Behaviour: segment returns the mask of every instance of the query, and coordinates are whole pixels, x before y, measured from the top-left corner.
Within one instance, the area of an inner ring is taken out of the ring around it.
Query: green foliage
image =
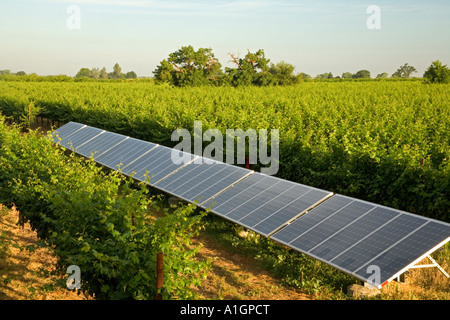
[[[125,74],[121,72],[122,70],[119,64],[117,62],[113,67],[113,72],[109,73],[107,72],[105,66],[101,70],[98,68],[81,68],[75,77],[74,77],[76,81],[86,81],[102,79],[111,79],[115,80],[126,79],[136,79],[137,75],[134,71],[130,71]]]
[[[345,72],[342,74],[342,78],[345,79],[349,79],[354,78],[354,75],[350,72]]]
[[[6,75],[0,76],[0,81],[5,81],[12,82],[10,81],[25,82],[73,82],[75,78],[63,75],[51,76],[39,76],[35,74],[23,75],[19,76],[9,74],[11,75]]]
[[[221,72],[220,70],[221,66],[210,48],[200,48],[196,51],[192,46],[182,46],[180,49],[170,54],[169,55],[168,59],[164,59],[157,67],[153,73],[158,81],[167,82],[173,85],[182,87],[189,86],[199,86],[211,84],[212,82],[217,81]]]
[[[355,79],[362,78],[368,78],[372,77],[370,75],[370,71],[366,70],[360,70],[355,74],[354,73],[353,78],[357,78]]]
[[[268,270],[273,274],[280,279],[280,283],[284,285],[304,290],[319,299],[346,299],[344,292],[346,287],[350,284],[355,283],[355,279],[352,277],[343,273],[328,265],[308,256],[287,248],[267,238],[262,237],[243,227],[227,221],[219,217],[212,216],[208,218],[208,224],[203,236],[210,237],[230,248],[255,259]],[[238,235],[243,231],[248,231],[247,237]]]
[[[133,79],[137,78],[137,74],[133,71],[130,71],[126,73],[125,76],[126,79]]]
[[[23,136],[16,128],[7,128],[2,124],[0,130],[0,201],[4,203],[14,203],[21,213],[21,221],[29,221],[40,237],[52,246],[57,257],[60,270],[63,274],[69,265],[78,265],[82,273],[82,288],[100,299],[154,299],[156,294],[156,252],[165,253],[164,285],[162,294],[165,299],[185,299],[194,297],[191,286],[199,285],[207,270],[208,262],[198,262],[194,257],[199,248],[192,245],[191,238],[200,231],[202,215],[195,212],[195,206],[180,207],[173,213],[159,209],[156,198],[148,196],[146,187],[142,184],[134,188],[132,179],[126,179],[118,172],[105,172],[91,160],[85,161],[72,154],[66,157],[62,148],[58,148],[48,139],[40,137],[34,131]]]
[[[432,62],[432,63],[425,72],[423,76],[426,80],[427,83],[449,83],[450,81],[450,69],[446,66],[448,65],[442,65],[442,63],[438,60]]]
[[[114,79],[118,79],[120,78],[122,73],[121,72],[122,69],[121,68],[118,63],[116,63],[113,68],[112,78]]]
[[[405,63],[404,65],[398,68],[396,72],[392,74],[392,77],[408,78],[410,77],[412,73],[416,73],[418,71],[412,66],[408,65],[408,63]]]
[[[332,79],[334,78],[332,73],[331,72],[327,72],[327,73],[320,74],[316,76],[316,79]]]
[[[100,75],[100,69],[98,68],[92,68],[90,71],[90,77],[96,80],[98,80]]]
[[[31,128],[32,123],[35,123],[36,117],[40,112],[40,108],[36,105],[34,101],[30,101],[27,106],[25,105],[20,115],[19,120],[21,124],[24,128]],[[17,113],[16,116],[17,118]]]
[[[172,147],[177,143],[170,140],[172,132],[177,128],[193,129],[194,120],[202,120],[203,129],[217,128],[225,135],[227,129],[280,129],[280,162],[279,177],[449,222],[448,208],[450,204],[450,139],[448,133],[450,129],[450,92],[448,84],[436,86],[423,86],[421,81],[399,78],[380,81],[375,79],[305,80],[299,85],[270,87],[243,87],[173,88],[169,86],[154,86],[144,82],[116,83],[82,82],[78,83],[0,82],[0,109],[8,116],[23,110],[31,100],[41,109],[40,115],[63,122],[74,121]],[[259,165],[253,165],[252,169],[259,170]]]
[[[0,230],[0,261],[3,261],[6,254],[8,250],[8,248],[11,242],[8,238],[7,234],[2,230]],[[4,206],[0,206],[0,220],[5,216],[7,215],[7,208]]]
[[[91,76],[91,72],[90,72],[89,68],[81,68],[76,75],[75,78],[80,78],[84,77],[89,78]]]
[[[230,54],[237,68],[225,68],[227,82],[236,87],[241,86],[250,86],[248,85],[265,86],[276,84],[276,79],[273,74],[269,72],[269,66],[270,60],[265,57],[264,50],[261,49],[254,53],[249,51],[243,59]],[[284,67],[288,67],[283,72],[289,71],[290,67],[285,64]],[[285,76],[280,75],[283,79]]]
[[[108,74],[105,67],[103,67],[99,72],[99,79],[108,79]]]
[[[297,77],[299,79],[303,79],[301,80],[306,79],[311,79],[312,77],[308,74],[302,72],[298,74]]]

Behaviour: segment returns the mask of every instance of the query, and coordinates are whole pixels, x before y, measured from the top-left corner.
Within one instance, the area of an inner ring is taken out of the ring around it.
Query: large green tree
[[[384,72],[384,73],[379,74],[375,77],[378,78],[388,78],[388,73]]]
[[[332,72],[325,72],[327,73],[319,74],[315,77],[317,78],[315,79],[333,79],[333,75]]]
[[[432,63],[425,72],[423,76],[424,77],[426,82],[431,83],[449,83],[450,81],[450,69],[446,66],[448,65],[442,65],[442,63],[438,60],[437,60],[432,62]]]
[[[81,68],[76,75],[75,78],[82,78],[84,77],[89,78],[91,75],[89,68]]]
[[[354,73],[353,78],[369,78],[371,77],[370,72],[371,71],[365,70],[359,70],[355,75]]]
[[[161,62],[153,72],[157,80],[170,83],[177,86],[197,86],[209,84],[218,80],[221,72],[221,66],[217,59],[215,58],[211,48],[200,48],[196,51],[192,46],[182,46],[181,49],[169,54],[169,57]]]
[[[291,64],[284,62],[286,61],[281,61],[275,65],[271,64],[269,71],[275,78],[275,82],[276,81],[278,85],[290,85],[298,82],[298,77],[293,74],[295,67]]]
[[[133,71],[130,71],[126,73],[125,76],[126,79],[135,79],[137,78],[137,74]]]
[[[99,79],[108,79],[108,72],[107,72],[105,67],[104,67],[100,70],[99,75]]]
[[[99,79],[100,72],[99,68],[93,68],[90,70],[90,74],[91,78],[95,79],[95,80]]]
[[[261,49],[253,53],[249,51],[244,58],[240,58],[230,53],[231,61],[235,63],[236,68],[229,68],[227,67],[225,71],[231,84],[234,86],[249,85],[257,85],[261,86],[275,84],[275,79],[273,74],[269,72],[269,66],[270,60],[265,57],[264,50]]]
[[[308,74],[301,72],[300,73],[296,75],[297,79],[311,79],[312,77]]]
[[[116,63],[113,68],[112,78],[113,77],[115,79],[120,79],[122,74],[121,71],[122,70],[119,64],[117,63]]]
[[[414,73],[418,71],[412,66],[407,63],[404,64],[404,65],[398,68],[396,72],[392,74],[392,77],[408,78]]]
[[[342,78],[344,79],[348,79],[353,78],[354,75],[350,72],[345,72],[342,74]]]

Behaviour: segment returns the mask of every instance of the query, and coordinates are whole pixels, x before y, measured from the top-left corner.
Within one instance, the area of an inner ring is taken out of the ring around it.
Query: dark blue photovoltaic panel
[[[167,152],[167,149],[162,147],[158,145],[157,147],[139,157],[139,158],[129,164],[122,167],[121,170],[124,174],[129,175],[133,174],[133,177],[142,181],[143,178],[146,171],[149,171],[156,167],[165,161],[167,161],[168,156],[170,156],[169,152]],[[152,178],[152,183],[155,182]]]
[[[105,152],[95,157],[95,161],[114,170],[118,170],[119,164],[121,169],[122,168],[137,160],[141,156],[145,154],[157,146],[157,145],[152,143],[140,140],[133,138],[128,138]]]
[[[327,263],[337,268],[380,287],[382,283],[393,278],[400,271],[450,237],[450,225],[394,209],[339,195],[334,195],[270,237],[275,240]],[[380,268],[381,280],[378,284],[372,282],[373,266]]]
[[[252,174],[233,186],[222,193],[207,201],[202,203],[201,207],[206,209],[207,208],[211,209],[215,208],[220,205],[232,205],[232,202],[230,202],[232,199],[247,190],[247,195],[249,195],[251,191],[248,189],[254,184],[262,179],[262,177],[257,175]],[[226,212],[226,208],[222,211]],[[215,213],[220,215],[217,211]]]
[[[77,148],[77,153],[87,157],[94,156],[94,159],[101,154],[106,151],[117,145],[121,142],[128,138],[123,135],[118,134],[109,132],[105,132],[87,142],[81,146]]]
[[[296,185],[296,186],[283,193],[278,197],[272,201],[269,202],[241,221],[243,223],[248,223],[245,219],[250,219],[262,214],[260,221],[252,225],[250,223],[252,229],[266,236],[271,234],[302,213],[318,203],[331,196],[330,192],[325,191],[300,185]]]
[[[238,211],[245,215],[238,220],[239,223],[252,229],[264,235],[268,235],[302,213],[309,208],[331,195],[331,193],[277,178],[272,178],[273,184],[267,189],[255,197],[249,202],[243,205],[234,212]]]
[[[374,259],[370,261],[355,273],[361,277],[366,277],[372,273],[368,272],[368,266],[377,266],[380,271],[380,285],[386,281],[419,258],[427,253],[432,248],[446,240],[450,237],[450,225],[433,221],[429,221],[400,241],[383,253]]]
[[[330,262],[350,272],[353,272],[381,253],[412,232],[426,223],[425,219],[421,217],[404,214],[398,211],[398,216],[381,228],[370,234],[362,240],[354,244],[332,259]]]
[[[85,125],[78,123],[74,122],[70,122],[57,129],[52,132],[53,137],[53,142],[58,143],[58,141],[68,137],[82,128],[86,126]]]
[[[213,212],[224,217],[233,210],[240,204],[250,199],[260,193],[269,186],[267,184],[268,177],[260,175],[253,174],[249,176],[217,196],[201,205],[206,208],[210,208]]]
[[[288,244],[292,241],[299,237],[318,224],[336,211],[340,210],[351,203],[353,199],[336,195],[330,198],[309,212],[285,227],[283,229],[271,236],[271,238],[282,243]]]
[[[351,222],[320,244],[309,252],[314,255],[326,260],[331,260],[336,256],[360,241],[379,228],[385,225],[398,216],[397,212],[380,207],[375,207]]]
[[[69,135],[68,137],[61,140],[61,145],[66,148],[71,150],[75,150],[75,151],[82,145],[86,143],[90,140],[103,133],[105,133],[105,131],[100,129],[87,126],[80,130],[75,134]]]
[[[216,214],[326,263],[358,278],[378,286],[396,276],[423,257],[450,240],[450,224],[352,198],[266,175],[216,161],[204,164],[204,158],[187,153],[73,122],[70,122],[53,132],[55,143],[61,140],[61,145],[87,157],[94,153],[94,160],[103,165],[122,172],[142,181],[149,179],[148,183],[153,186],[190,202],[195,202],[202,208],[209,208]],[[379,282],[372,283],[373,267],[379,268],[381,274]]]
[[[156,148],[123,168],[122,172],[128,175],[134,172],[133,178],[142,181],[148,181],[151,186],[157,182],[194,159],[194,155],[182,153],[185,156],[174,157],[180,153],[173,149],[161,146],[157,146]]]
[[[200,204],[204,202],[238,181],[247,175],[253,173],[249,170],[229,165],[220,164],[219,166],[223,166],[225,168],[217,172],[210,176],[205,178],[202,182],[192,186],[190,189],[181,194],[181,197],[185,198],[192,202],[196,201]],[[197,182],[200,179],[196,178]],[[204,176],[203,174],[200,176]]]
[[[213,163],[205,163],[203,158],[200,157],[168,177],[155,185],[160,189],[170,193],[188,201],[195,202],[199,204],[205,201],[231,185],[253,171],[229,165],[224,163],[210,160]]]
[[[264,235],[270,234],[309,208],[331,195],[329,192],[258,173],[254,173],[250,177],[246,178],[224,192],[217,197],[210,202],[217,204],[211,208],[213,212],[238,223]]]
[[[344,228],[353,221],[369,211],[375,208],[375,206],[359,201],[353,201],[341,211],[338,211],[328,216],[328,217],[317,224],[312,228],[299,237],[294,240],[290,244],[306,252],[308,252],[320,243]]]

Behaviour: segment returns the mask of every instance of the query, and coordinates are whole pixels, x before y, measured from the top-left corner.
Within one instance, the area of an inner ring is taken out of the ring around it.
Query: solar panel
[[[94,152],[94,161],[115,170],[119,168],[125,175],[132,175],[136,180],[145,181],[159,189],[191,202],[197,202],[201,208],[210,208],[213,213],[250,229],[301,252],[309,255],[356,277],[380,287],[384,282],[392,279],[422,258],[450,240],[450,224],[364,201],[340,195],[334,195],[330,192],[255,172],[209,159],[210,163],[204,163],[204,158],[155,144],[73,122],[71,122],[54,131],[61,138],[53,137],[55,144],[60,140],[61,145],[85,156],[91,156]],[[373,266],[381,271],[375,283],[371,282]]]
[[[239,182],[210,201],[208,204],[212,206],[211,211],[266,236],[272,233],[308,209],[331,195],[329,192],[258,173],[254,173],[249,177]]]
[[[426,221],[422,218],[399,214],[393,220],[379,228],[374,232],[370,233],[363,237],[360,241],[353,244],[337,255],[331,260],[334,264],[338,265],[352,273],[376,256],[389,248],[404,237],[423,225]]]
[[[368,262],[354,273],[361,277],[366,277],[368,266],[377,266],[380,270],[380,284],[381,284],[402,273],[407,265],[420,261],[431,250],[435,247],[439,247],[449,240],[450,234],[450,225],[434,221],[428,221],[413,232],[373,259]]]
[[[82,145],[88,142],[92,139],[103,133],[107,132],[105,131],[100,129],[87,126],[86,126],[78,130],[76,134],[72,134],[61,140],[61,145],[71,150],[76,150]]]
[[[119,164],[121,168],[130,164],[140,158],[140,157],[156,147],[157,145],[152,143],[128,137],[127,139],[122,141],[111,148],[95,157],[95,161],[114,170],[118,170]]]
[[[204,202],[247,175],[252,173],[252,171],[220,162],[209,160],[213,163],[206,163],[203,161],[200,163],[192,162],[166,178],[162,181],[156,184],[157,188],[177,196],[188,201],[200,204]]]
[[[135,161],[128,165],[122,168],[122,172],[128,175],[134,173],[133,177],[138,180],[143,181],[149,180],[149,184],[152,185],[164,178],[186,164],[184,162],[178,163],[174,162],[171,155],[173,149],[162,146],[157,146],[155,149],[145,154]],[[191,154],[181,153],[188,159],[187,162],[192,161],[197,157]]]
[[[396,272],[406,267],[414,261],[411,257],[419,257],[450,236],[450,225],[439,222],[434,222],[430,219],[356,199],[340,195],[334,195],[271,236],[272,239],[289,246],[366,281],[373,274],[368,271],[368,267],[374,265],[379,267],[381,271],[380,281],[377,286],[394,277]],[[431,233],[425,226],[430,223],[435,228],[436,234]],[[401,252],[409,245],[407,257]],[[422,244],[417,246],[416,242]],[[426,235],[422,234],[428,231]]]
[[[115,146],[126,139],[128,138],[123,135],[118,134],[109,132],[105,132],[92,139],[85,143],[81,146],[77,148],[77,153],[87,157],[94,156],[94,159],[99,155]]]
[[[206,208],[210,208],[213,212],[222,216],[225,216],[239,204],[264,190],[263,182],[266,177],[259,175],[253,174],[233,186],[216,197],[202,204],[202,206]]]
[[[86,125],[74,122],[69,122],[69,123],[57,129],[52,132],[53,136],[53,141],[54,143],[58,143],[59,139],[63,139],[68,137],[74,133],[78,131],[84,127],[86,127]]]

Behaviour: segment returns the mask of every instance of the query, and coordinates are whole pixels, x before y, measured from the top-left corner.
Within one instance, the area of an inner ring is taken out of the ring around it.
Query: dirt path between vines
[[[58,276],[53,273],[56,269],[56,258],[49,248],[37,247],[38,239],[35,231],[31,230],[29,223],[22,226],[18,224],[19,212],[14,209],[10,209],[0,204],[0,300],[92,300],[93,298],[82,293],[69,290],[65,287],[65,281],[69,275]],[[202,281],[201,286],[194,289],[201,299],[246,300],[311,300],[315,298],[299,290],[282,286],[279,280],[273,276],[262,267],[253,258],[236,252],[210,237],[199,236],[194,239],[196,244],[201,242],[203,246],[199,252],[198,259],[209,259],[212,264],[207,279]],[[409,284],[393,282],[384,287],[382,291],[382,299],[406,300],[415,299],[449,300],[450,282],[441,273],[434,270],[416,269],[411,272]],[[448,271],[448,261],[444,261],[443,266]],[[54,285],[59,281],[60,285]],[[34,247],[34,250],[27,250]]]
[[[56,258],[52,254],[51,250],[47,248],[37,247],[38,238],[35,231],[33,231],[28,223],[22,227],[17,223],[19,218],[19,212],[13,208],[10,210],[0,204],[0,300],[84,300],[88,298],[81,294],[81,295],[69,290],[59,288],[53,284],[61,278],[51,274],[55,270]],[[35,246],[33,251],[26,248],[34,248],[29,246]],[[2,248],[2,244],[6,249],[6,253]]]
[[[0,244],[8,242],[7,251],[2,255],[0,246],[0,300],[85,300],[93,298],[53,284],[57,281],[65,281],[60,277],[51,274],[55,269],[56,259],[50,249],[37,247],[34,251],[26,250],[27,246],[36,246],[38,239],[35,231],[33,231],[28,223],[23,226],[18,225],[19,212],[14,208],[10,210],[0,204]],[[204,244],[199,253],[199,259],[211,259],[212,267],[206,280],[203,281],[201,286],[195,290],[201,299],[212,299],[237,300],[241,299],[258,300],[304,300],[312,298],[300,291],[287,289],[280,285],[276,279],[260,267],[252,258],[240,255],[211,240],[201,238],[197,238],[196,242],[200,241]]]

